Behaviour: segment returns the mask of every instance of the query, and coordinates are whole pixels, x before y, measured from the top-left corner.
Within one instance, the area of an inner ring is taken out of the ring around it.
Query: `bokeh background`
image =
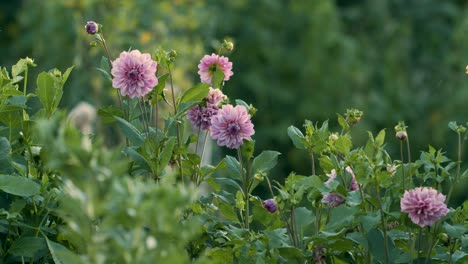
[[[399,144],[394,138],[393,128],[399,120],[404,120],[408,126],[413,158],[422,150],[427,150],[429,143],[437,149],[444,148],[448,157],[455,159],[456,135],[446,127],[449,121],[468,122],[468,77],[464,71],[468,61],[468,2],[459,0],[295,0],[216,1],[212,0],[138,0],[103,1],[91,0],[20,0],[12,1],[0,0],[0,65],[9,67],[19,59],[28,56],[34,58],[38,65],[32,73],[56,68],[63,70],[72,65],[76,66],[65,88],[62,106],[69,109],[81,101],[87,101],[99,107],[112,104],[112,90],[96,70],[103,52],[100,47],[90,47],[91,37],[85,33],[83,26],[89,19],[104,24],[104,31],[112,56],[117,57],[120,52],[131,48],[152,52],[159,47],[176,50],[179,56],[176,62],[175,80],[179,89],[186,89],[198,81],[197,63],[204,54],[213,52],[221,40],[227,37],[234,41],[235,49],[229,56],[234,65],[235,74],[227,84],[225,92],[229,97],[242,99],[260,109],[254,118],[257,150],[274,149],[283,153],[273,176],[280,179],[293,171],[308,175],[311,167],[304,152],[295,150],[286,133],[287,127],[291,125],[301,127],[305,119],[320,123],[328,119],[332,127],[337,127],[336,113],[344,113],[347,108],[357,108],[364,111],[364,117],[352,135],[360,143],[367,139],[367,130],[376,133],[384,127],[387,131],[388,151],[397,154]],[[459,199],[467,199],[466,192],[462,190],[464,183],[460,186]],[[28,89],[35,89],[35,81],[30,81]]]

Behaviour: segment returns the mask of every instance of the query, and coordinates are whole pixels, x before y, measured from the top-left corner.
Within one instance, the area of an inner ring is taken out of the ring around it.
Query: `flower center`
[[[238,123],[229,123],[227,129],[228,133],[231,135],[237,135],[240,130],[240,127]]]
[[[129,71],[127,72],[127,76],[130,80],[135,81],[137,81],[139,74],[139,72],[138,67],[134,67]]]

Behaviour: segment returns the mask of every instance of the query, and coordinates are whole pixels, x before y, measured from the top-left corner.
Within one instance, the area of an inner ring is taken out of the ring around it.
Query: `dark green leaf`
[[[451,237],[461,239],[462,236],[467,232],[468,232],[468,228],[467,228],[460,224],[452,225],[451,225],[446,222],[444,222],[443,225],[443,227],[447,234]]]
[[[176,138],[174,137],[170,137],[166,143],[164,147],[161,152],[159,164],[159,168],[161,171],[166,167],[170,160],[173,154],[174,147],[176,142]]]
[[[128,155],[131,159],[143,169],[150,172],[151,170],[151,168],[147,160],[139,153],[134,149],[134,148],[128,147],[124,149],[124,153]]]
[[[8,193],[20,196],[32,196],[40,193],[40,185],[33,181],[27,178],[19,176],[5,175],[0,175],[0,189],[7,193]]]
[[[51,241],[46,237],[46,242],[55,264],[82,264],[83,262],[79,257],[69,250],[62,245]]]
[[[9,253],[14,256],[21,257],[33,258],[36,252],[40,250],[46,249],[47,247],[46,243],[44,239],[39,237],[20,237],[13,242],[9,250]]]
[[[52,113],[54,97],[55,93],[56,93],[55,84],[54,78],[49,74],[45,72],[43,72],[38,75],[37,80],[37,88],[36,93],[49,116]]]
[[[143,135],[138,131],[138,129],[124,119],[117,116],[114,116],[114,118],[117,122],[119,126],[122,130],[124,134],[129,140],[130,142],[136,146],[140,146],[143,145],[144,141]]]
[[[200,101],[208,95],[209,89],[209,84],[203,83],[199,83],[199,84],[187,90],[183,93],[181,97],[180,102],[181,103],[192,101]]]
[[[297,128],[293,126],[290,126],[287,131],[288,136],[289,136],[296,148],[301,149],[305,149],[305,140],[304,136],[301,131]]]
[[[266,172],[272,169],[277,163],[278,156],[282,153],[280,153],[276,151],[263,151],[261,154],[254,158],[252,165],[252,174],[254,174],[260,171]]]
[[[104,78],[109,81],[112,82],[112,78],[108,72],[101,68],[95,68],[100,72],[101,72]]]

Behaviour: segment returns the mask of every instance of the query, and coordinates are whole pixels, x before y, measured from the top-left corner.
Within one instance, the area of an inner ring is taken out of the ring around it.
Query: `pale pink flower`
[[[213,116],[211,122],[212,122],[211,129],[211,137],[216,140],[219,146],[225,146],[229,148],[234,149],[239,148],[243,143],[243,139],[249,139],[255,132],[253,128],[254,126],[251,121],[251,118],[247,111],[245,107],[238,105],[235,108],[231,105],[225,105],[218,111],[217,115]]]
[[[341,195],[333,193],[328,193],[324,195],[321,201],[323,203],[329,204],[328,205],[328,206],[333,207],[339,206],[339,205],[343,204],[345,200]]]
[[[187,116],[190,121],[194,127],[204,130],[209,130],[211,126],[211,120],[214,115],[216,115],[219,109],[216,105],[208,104],[207,106],[203,106],[197,105],[189,110],[187,114]]]
[[[357,182],[356,177],[353,171],[350,166],[347,166],[345,169],[348,173],[352,175],[352,178],[350,184],[350,191],[355,191],[360,189],[360,188]]]
[[[401,211],[409,214],[409,216],[412,222],[422,227],[426,226],[430,226],[440,219],[448,213],[448,209],[445,203],[445,196],[436,190],[432,188],[424,187],[420,187],[410,190],[406,190],[403,196],[400,201]]]
[[[130,52],[123,51],[118,58],[112,62],[112,68],[111,72],[113,76],[112,84],[115,89],[120,89],[122,95],[125,96],[127,95],[131,98],[144,96],[148,93],[158,84],[158,80],[155,75],[157,68],[157,62],[153,61],[149,53],[142,53],[136,49]]]
[[[233,74],[232,69],[232,64],[227,57],[222,56],[212,53],[212,55],[205,55],[200,61],[198,66],[199,70],[198,73],[200,76],[201,82],[211,84],[212,82],[212,77],[216,70],[221,70],[224,74],[224,81],[228,81]]]
[[[324,183],[328,185],[330,184],[336,179],[337,175],[336,170],[334,169],[332,169],[330,174],[325,174],[330,178]]]
[[[215,89],[214,89],[211,87],[210,86],[208,96],[204,99],[206,100],[208,104],[212,104],[216,106],[220,106],[219,105],[223,100],[227,99],[227,96],[223,94],[221,90],[217,88]]]

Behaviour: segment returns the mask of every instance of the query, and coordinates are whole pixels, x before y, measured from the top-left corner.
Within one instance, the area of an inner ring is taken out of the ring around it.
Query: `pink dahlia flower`
[[[227,96],[223,94],[221,90],[217,88],[215,89],[214,89],[211,87],[210,86],[208,95],[205,99],[208,103],[213,105],[218,106],[223,100],[227,99]]]
[[[448,209],[445,203],[445,196],[436,190],[432,188],[424,187],[419,187],[412,190],[406,191],[400,201],[401,211],[409,214],[409,216],[412,222],[422,227],[432,225],[439,220],[448,213]]]
[[[198,73],[200,76],[201,82],[211,84],[213,75],[216,70],[221,70],[224,74],[224,81],[228,81],[233,74],[232,69],[232,64],[227,57],[222,56],[212,53],[212,55],[205,55],[200,61],[198,66],[199,70]]]
[[[262,204],[265,209],[269,212],[271,213],[275,213],[277,209],[277,202],[273,199],[268,199],[264,201],[263,200]]]
[[[255,132],[253,128],[254,126],[251,121],[250,116],[247,112],[246,108],[237,104],[236,108],[231,105],[225,105],[218,111],[217,115],[213,116],[211,122],[212,122],[211,129],[211,137],[216,140],[219,146],[225,146],[229,148],[234,149],[239,148],[243,143],[243,139],[249,139]]]
[[[341,195],[333,193],[328,193],[324,195],[321,201],[324,203],[328,204],[328,206],[333,207],[339,206],[339,205],[343,204],[345,200]]]
[[[122,95],[125,96],[127,95],[131,98],[144,96],[148,93],[158,84],[158,80],[155,75],[157,68],[157,62],[152,60],[149,53],[142,53],[136,49],[130,52],[123,51],[118,58],[113,61],[111,72],[114,78],[113,79],[112,84],[114,88],[120,89]]]
[[[213,116],[217,114],[219,109],[218,107],[214,105],[208,104],[207,106],[203,107],[198,105],[192,108],[188,111],[187,116],[190,121],[194,127],[204,130],[206,130],[210,129],[211,125],[211,120]]]

